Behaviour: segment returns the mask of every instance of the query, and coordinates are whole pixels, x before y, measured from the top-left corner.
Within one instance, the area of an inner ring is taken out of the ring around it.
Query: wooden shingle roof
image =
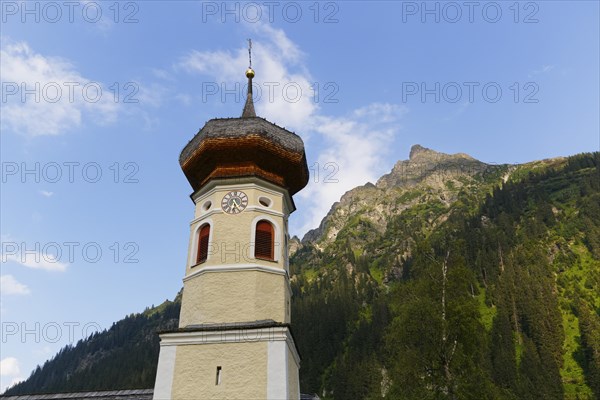
[[[284,188],[292,195],[306,186],[309,177],[303,141],[298,135],[255,115],[252,91],[252,79],[256,75],[250,65],[245,75],[248,79],[248,92],[241,118],[223,118],[209,120],[183,149],[179,158],[180,166],[195,192],[212,179],[235,178],[252,176],[259,177]]]
[[[296,153],[304,153],[304,144],[301,138],[294,133],[287,130],[260,117],[242,117],[240,118],[222,118],[209,120],[205,125],[184,148],[180,155],[179,161],[182,166],[188,161],[203,140],[211,138],[229,138],[231,139],[242,138],[249,135],[257,135],[276,143],[286,150]]]
[[[195,192],[213,178],[236,178],[250,176],[259,177],[287,189],[292,196],[308,184],[309,175],[303,141],[299,136],[260,117],[242,117],[240,118],[211,119],[205,125],[183,149],[178,162]]]

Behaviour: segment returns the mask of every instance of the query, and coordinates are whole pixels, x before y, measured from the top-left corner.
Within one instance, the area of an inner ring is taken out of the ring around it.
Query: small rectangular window
[[[216,380],[215,384],[218,385],[222,384],[221,383],[221,372],[222,368],[221,366],[217,366],[216,369]]]
[[[258,222],[256,226],[255,237],[255,258],[264,259],[274,261],[274,230],[272,225],[268,222],[263,220]]]
[[[210,229],[210,225],[204,224],[200,229],[198,235],[198,251],[196,260],[196,264],[202,263],[206,262],[208,254],[209,242]]]

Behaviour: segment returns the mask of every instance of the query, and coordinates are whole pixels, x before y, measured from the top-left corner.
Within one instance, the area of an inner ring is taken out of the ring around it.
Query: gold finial
[[[252,62],[251,55],[252,43],[251,39],[247,39],[248,41],[249,64],[249,66],[247,70],[246,71],[246,77],[250,79],[252,79],[255,75],[254,71],[252,68]]]

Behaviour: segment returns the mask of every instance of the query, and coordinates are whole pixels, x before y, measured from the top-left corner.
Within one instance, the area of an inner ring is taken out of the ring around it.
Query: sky
[[[290,217],[290,234],[299,236],[316,227],[335,201],[348,190],[376,180],[405,158],[415,143],[446,153],[463,152],[488,163],[516,163],[599,150],[599,36],[599,2],[595,1],[428,1],[218,2],[204,1],[1,1],[0,37],[1,110],[1,199],[0,390],[21,379],[67,344],[72,344],[132,313],[173,298],[182,286],[193,207],[190,186],[177,163],[180,151],[210,118],[240,116],[245,99],[248,37],[252,39],[252,61],[257,114],[303,137],[311,176],[309,185],[294,198],[298,210]]]

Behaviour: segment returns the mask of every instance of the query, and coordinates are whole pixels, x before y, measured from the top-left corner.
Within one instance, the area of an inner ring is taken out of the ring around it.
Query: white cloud
[[[298,46],[288,38],[284,31],[266,25],[254,24],[251,28],[254,36],[252,58],[257,73],[253,83],[262,89],[262,96],[255,104],[257,114],[279,125],[299,132],[305,141],[309,162],[318,164],[309,165],[312,177],[308,187],[296,195],[301,199],[304,217],[299,230],[302,234],[309,229],[317,227],[333,203],[347,191],[359,185],[374,181],[391,167],[381,162],[400,128],[399,120],[407,111],[406,107],[385,103],[375,103],[362,107],[343,117],[334,117],[323,114],[315,99],[312,87],[316,81],[311,75],[304,62],[305,56]],[[240,47],[237,51],[192,51],[174,67],[191,73],[205,75],[213,79],[216,84],[226,83],[228,89],[243,79],[243,72],[248,64],[247,48]],[[295,102],[295,91],[299,87],[302,94]],[[319,175],[318,182],[314,181],[317,166]],[[269,85],[275,89],[272,94],[268,92]],[[240,97],[240,110],[245,98]],[[322,89],[326,82],[317,82]],[[287,94],[283,89],[286,84],[289,90]],[[215,95],[217,101],[222,99]]]
[[[316,117],[318,125],[315,129],[325,140],[324,150],[316,157],[317,163],[311,166],[312,179],[307,187],[297,195],[304,201],[303,207],[310,211],[298,230],[303,233],[310,229],[317,227],[334,202],[338,201],[343,194],[353,188],[371,182],[373,183],[390,167],[381,162],[387,154],[395,135],[400,128],[398,122],[407,111],[406,107],[390,104],[375,103],[354,111],[350,116],[343,118],[335,118],[323,116]]]
[[[93,0],[81,0],[81,5],[85,8],[88,4],[91,8],[89,12],[92,19],[95,20],[96,16],[92,17],[93,13],[98,12],[100,16],[99,20],[92,23],[88,23],[87,25],[95,28],[100,32],[105,35],[114,28],[115,24],[114,19],[118,17],[113,13],[111,7],[107,10],[103,9],[102,4]],[[125,19],[122,15],[120,19]]]
[[[4,391],[7,388],[18,382],[24,379],[20,376],[21,372],[18,360],[14,357],[6,357],[0,361],[0,393]]]
[[[54,195],[54,192],[42,190],[40,190],[39,193],[45,197],[50,197]]]
[[[307,122],[318,110],[318,106],[314,101],[313,87],[315,82],[302,62],[304,55],[282,30],[277,30],[266,25],[257,24],[252,26],[259,40],[254,40],[252,50],[253,66],[257,66],[253,85],[256,89],[254,95],[257,114],[279,125],[292,130],[307,129]],[[203,84],[216,84],[220,91],[235,88],[236,83],[244,82],[240,89],[245,88],[244,72],[248,65],[248,49],[241,47],[236,51],[192,51],[181,60],[174,68],[211,77],[212,81]],[[241,111],[245,98],[245,93],[241,90],[237,100]],[[220,93],[209,99],[221,100]],[[231,101],[232,97],[228,96],[224,100]]]
[[[23,266],[33,269],[38,269],[52,271],[64,272],[68,266],[68,264],[62,262],[53,255],[49,254],[43,254],[40,252],[34,252],[30,253],[27,253],[20,256],[15,256],[9,255],[2,258],[13,261]]]
[[[391,123],[397,122],[401,117],[405,115],[408,110],[406,106],[400,106],[395,104],[385,103],[373,103],[371,104],[356,110],[353,113],[355,117],[363,119],[363,121],[370,124]]]
[[[530,78],[535,77],[535,76],[547,73],[551,71],[555,68],[555,65],[544,65],[539,69],[535,70],[529,73],[528,76]]]
[[[151,71],[154,76],[160,79],[164,80],[173,81],[175,80],[173,76],[169,71],[162,69],[157,68],[153,68]]]
[[[0,260],[2,264],[11,261],[26,267],[34,269],[40,269],[50,271],[57,271],[61,272],[65,271],[69,264],[60,261],[62,257],[66,257],[68,249],[63,248],[55,242],[48,242],[45,246],[39,242],[29,243],[22,241],[18,241],[9,234],[1,234],[0,239],[2,243],[2,249],[4,253],[0,253]]]
[[[192,104],[192,98],[190,95],[184,94],[178,94],[174,97],[179,101],[183,104],[183,105],[188,106]]]
[[[14,357],[6,357],[0,361],[0,376],[14,376],[20,374],[19,361]]]
[[[164,100],[168,95],[169,89],[165,86],[160,84],[152,83],[147,84],[139,85],[137,93],[135,95],[135,99],[139,101],[140,104],[148,105],[156,108],[160,107]]]
[[[32,350],[32,353],[37,357],[46,359],[51,357],[55,352],[50,346],[46,345],[45,346],[37,347]]]
[[[11,275],[0,275],[0,293],[3,295],[25,295],[30,293],[29,288],[25,285],[19,282]]]
[[[240,75],[240,71],[244,71],[247,63],[247,55],[245,55],[244,50],[240,49],[235,55],[227,51],[199,51],[193,50],[176,65],[176,68],[182,68],[188,72],[206,74],[214,77],[219,80],[228,80]]]
[[[445,121],[450,121],[458,117],[467,111],[471,104],[467,101],[465,101],[455,106],[454,110],[449,113],[450,114],[442,119]]]
[[[69,61],[59,57],[47,56],[36,52],[25,42],[14,42],[4,39],[0,50],[3,87],[3,110],[0,122],[4,129],[9,128],[19,133],[30,136],[59,135],[81,126],[84,118],[89,118],[99,125],[115,122],[117,115],[117,105],[114,101],[113,93],[105,86],[82,76]]]
[[[53,254],[43,251],[38,248],[34,248],[33,251],[29,249],[25,252],[18,251],[22,248],[26,248],[26,243],[14,243],[14,246],[8,248],[6,241],[3,246],[5,250],[7,249],[11,250],[9,254],[0,254],[3,263],[11,261],[31,269],[38,269],[50,271],[65,272],[69,264],[62,262]],[[17,249],[16,254],[13,254],[13,249]]]

